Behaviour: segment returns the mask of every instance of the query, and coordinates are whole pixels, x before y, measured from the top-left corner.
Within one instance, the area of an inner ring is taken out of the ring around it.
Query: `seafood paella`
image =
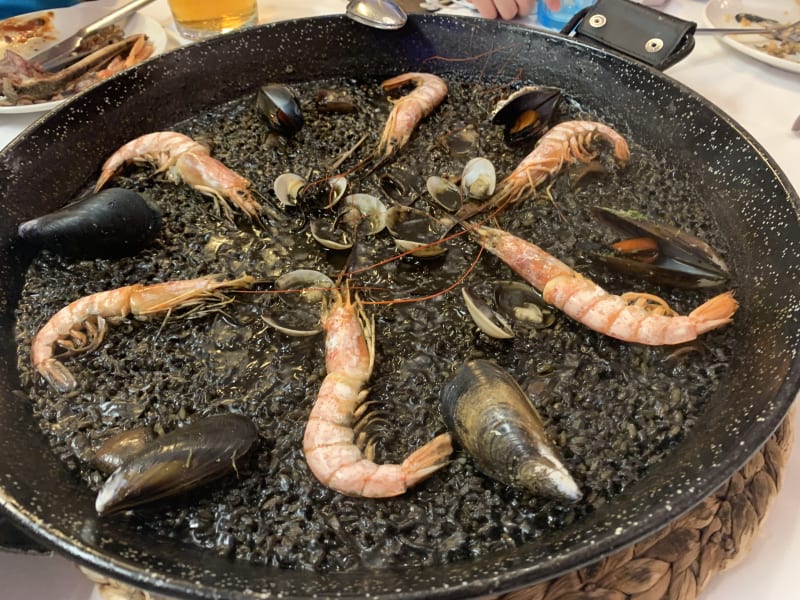
[[[667,159],[629,139],[623,123],[606,123],[601,108],[590,112],[566,91],[409,72],[380,81],[335,80],[287,85],[267,81],[259,92],[130,142],[113,154],[77,203],[20,227],[20,237],[43,248],[30,266],[17,314],[18,363],[22,384],[54,452],[97,494],[97,513],[198,544],[218,554],[285,568],[332,571],[458,561],[526,543],[588,514],[642,476],[702,420],[706,403],[727,371],[736,319],[735,276],[724,265],[728,242],[721,237],[690,172],[674,172]]]

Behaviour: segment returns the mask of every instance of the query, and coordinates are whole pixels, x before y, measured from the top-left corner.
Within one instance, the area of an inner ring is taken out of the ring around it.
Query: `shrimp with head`
[[[448,87],[445,81],[438,76],[428,73],[408,72],[386,80],[381,84],[384,90],[389,91],[411,83],[416,87],[408,94],[393,101],[394,105],[374,154],[384,160],[388,159],[408,142],[414,130],[421,120],[431,114],[434,110],[445,98],[448,92]]]
[[[228,202],[236,206],[252,219],[256,219],[262,208],[254,198],[250,189],[251,182],[211,156],[208,147],[183,134],[170,131],[161,131],[143,135],[123,145],[107,159],[102,168],[100,176],[95,186],[95,191],[101,189],[126,163],[151,164],[157,167],[157,173],[165,173],[166,177],[174,183],[184,182],[202,194],[212,197],[221,207],[227,217],[231,218]]]
[[[738,305],[731,292],[726,292],[712,298],[687,315],[680,315],[670,308],[663,299],[650,294],[629,293],[618,295],[611,294],[594,282],[578,273],[538,246],[499,229],[478,226],[472,231],[484,248],[499,258],[524,279],[541,292],[544,300],[591,329],[619,340],[649,345],[671,345],[692,341],[702,334],[730,323]]]
[[[334,300],[324,316],[326,376],[322,384],[305,430],[303,445],[305,457],[312,472],[323,484],[345,495],[378,498],[400,495],[444,466],[452,451],[451,438],[447,433],[437,436],[412,453],[400,464],[377,464],[372,459],[370,450],[365,454],[356,443],[355,426],[368,391],[364,388],[372,373],[375,353],[374,322],[367,318],[358,299],[351,301],[349,291],[343,293],[333,290]]]
[[[186,280],[178,280],[148,285],[135,284],[96,293],[80,298],[55,313],[33,338],[31,348],[32,365],[58,392],[70,392],[78,386],[75,378],[56,356],[56,351],[59,347],[70,353],[86,352],[96,349],[102,341],[109,325],[118,323],[128,316],[143,320],[157,313],[163,313],[178,308],[191,307],[213,301],[226,301],[220,290],[248,288],[254,281],[249,275],[230,280],[223,280],[216,275]]]

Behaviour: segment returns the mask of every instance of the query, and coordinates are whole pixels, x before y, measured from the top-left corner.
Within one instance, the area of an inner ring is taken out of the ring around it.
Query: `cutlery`
[[[102,18],[83,27],[67,38],[30,58],[30,62],[37,63],[46,71],[56,71],[87,54],[75,52],[86,38],[132,14],[155,0],[132,0],[132,1],[116,9]]]

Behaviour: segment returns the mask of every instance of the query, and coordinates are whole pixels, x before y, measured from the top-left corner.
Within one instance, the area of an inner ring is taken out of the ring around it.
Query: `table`
[[[791,131],[791,126],[800,113],[800,75],[780,70],[738,53],[720,41],[707,36],[697,36],[695,49],[688,58],[667,70],[667,74],[700,94],[729,114],[765,148],[787,176],[794,188],[800,190],[800,134]],[[702,596],[702,600],[782,600],[797,597],[798,583],[797,566],[800,562],[800,512],[796,509],[800,494],[800,444],[796,444],[785,470],[784,484],[751,550],[737,567],[713,580]],[[4,600],[98,600],[99,596],[73,564],[61,557],[0,553],[0,583]],[[259,0],[260,22],[315,15],[342,13],[345,0],[325,0],[308,3]],[[4,146],[40,115],[0,115],[0,148]],[[696,0],[669,0],[662,10],[682,18],[702,22],[704,3]],[[162,23],[168,32],[173,31],[166,0],[157,0],[141,11]],[[409,10],[419,5],[415,0],[402,0],[401,4]],[[800,431],[800,410],[795,417],[795,431]],[[462,9],[454,9],[453,14],[476,14]],[[175,48],[179,42],[171,35],[170,46]],[[530,18],[525,21],[535,25],[535,21]]]

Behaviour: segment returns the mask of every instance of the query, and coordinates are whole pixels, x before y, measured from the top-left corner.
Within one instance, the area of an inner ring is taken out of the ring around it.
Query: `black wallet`
[[[683,20],[628,0],[598,0],[595,4],[580,11],[566,24],[561,33],[568,35],[574,33],[575,39],[594,45],[612,49],[661,70],[673,65],[689,54],[694,47],[694,32],[698,24]]]

